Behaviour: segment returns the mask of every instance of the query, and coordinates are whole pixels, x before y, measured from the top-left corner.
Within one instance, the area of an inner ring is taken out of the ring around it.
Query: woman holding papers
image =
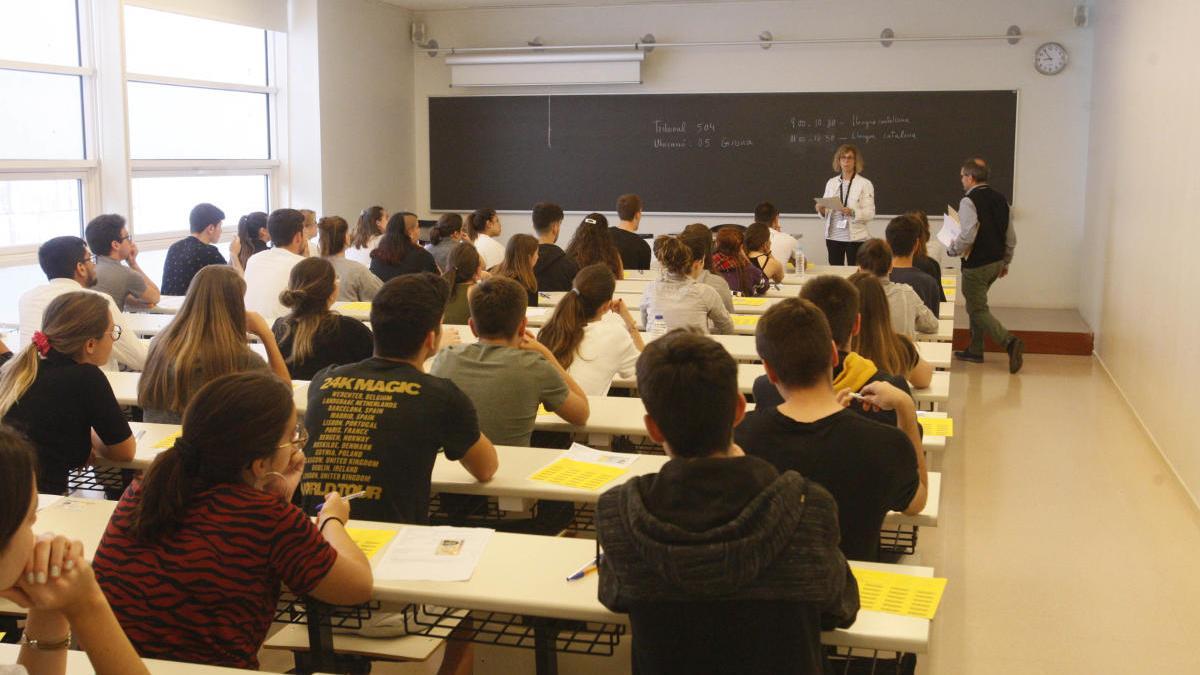
[[[350,512],[349,502],[336,492],[327,493],[315,523],[290,502],[303,473],[306,432],[298,423],[290,384],[267,371],[223,375],[201,388],[184,411],[181,437],[155,459],[143,478],[130,485],[116,508],[96,552],[94,564],[99,583],[134,646],[142,656],[257,670],[257,654],[271,624],[282,583],[296,594],[306,594],[332,604],[357,604],[369,600],[374,582],[369,562],[345,530]]]
[[[855,265],[858,247],[869,237],[868,225],[875,215],[874,189],[871,181],[861,175],[864,164],[862,154],[854,145],[844,144],[839,146],[833,157],[832,168],[839,173],[828,180],[822,198],[817,200],[816,210],[825,222],[825,237],[830,265]]]

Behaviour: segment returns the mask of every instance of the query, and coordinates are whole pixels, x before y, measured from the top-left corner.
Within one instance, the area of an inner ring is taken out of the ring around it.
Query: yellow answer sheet
[[[918,416],[918,422],[922,427],[926,435],[950,437],[954,436],[953,429],[953,418],[943,418]]]
[[[366,557],[370,560],[396,536],[396,530],[384,530],[357,528],[346,528],[347,533],[355,544],[362,550]]]
[[[734,306],[762,306],[766,303],[766,299],[760,297],[756,298],[750,297],[734,297],[732,302]]]
[[[732,314],[732,320],[735,326],[756,326],[761,315],[750,315]]]
[[[172,447],[176,440],[180,438],[182,434],[182,430],[180,430],[172,433],[155,443],[152,447],[156,449],[168,449]]]
[[[560,485],[577,489],[592,490],[597,490],[627,472],[627,469],[605,466],[588,462],[583,462],[563,457],[540,469],[529,477],[529,479]]]
[[[945,589],[947,579],[923,577],[855,568],[851,569],[858,583],[861,609],[876,611],[905,616],[933,619]]]

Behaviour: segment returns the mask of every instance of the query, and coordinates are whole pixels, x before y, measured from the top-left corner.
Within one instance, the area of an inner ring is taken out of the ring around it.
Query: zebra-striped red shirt
[[[257,654],[269,629],[282,582],[296,593],[309,593],[331,569],[338,555],[299,508],[277,497],[245,485],[222,484],[196,494],[179,530],[161,541],[145,544],[133,538],[130,528],[132,509],[138,501],[140,483],[135,481],[123,495],[99,545],[94,562],[97,578],[125,632],[141,656],[232,667],[258,669]]]

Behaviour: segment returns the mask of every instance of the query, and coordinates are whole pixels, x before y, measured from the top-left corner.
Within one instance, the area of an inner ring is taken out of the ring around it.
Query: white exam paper
[[[961,225],[960,225],[957,211],[951,207],[947,205],[947,212],[943,219],[943,225],[936,236],[938,240],[946,249],[950,249],[953,243],[961,233]]]
[[[569,450],[562,455],[563,458],[600,465],[625,469],[629,468],[639,457],[635,454],[607,452],[591,448],[578,443],[573,443]]]
[[[814,198],[815,204],[817,207],[829,210],[839,210],[844,207],[839,198],[835,197],[823,197],[821,198]]]
[[[64,497],[60,495],[46,494],[39,493],[38,498],[37,511],[40,511],[62,500]]]
[[[401,581],[467,581],[471,578],[494,531],[486,528],[467,528],[443,526],[433,527],[407,526],[398,532],[374,570],[374,578]],[[458,550],[451,555],[445,552],[448,548]],[[443,542],[460,542],[444,547]]]

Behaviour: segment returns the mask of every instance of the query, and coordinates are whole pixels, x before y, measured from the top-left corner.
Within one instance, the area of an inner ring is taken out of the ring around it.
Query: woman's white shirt
[[[503,245],[493,238],[485,234],[479,234],[474,244],[481,258],[483,259],[484,269],[489,270],[504,261],[505,249]]]
[[[823,197],[840,197],[846,195],[845,205],[853,210],[853,216],[842,216],[840,212],[828,211],[825,216],[825,238],[846,241],[862,241],[870,237],[868,225],[875,215],[874,189],[871,181],[860,175],[855,175],[852,181],[844,180],[840,174],[829,179],[825,187]],[[838,227],[844,223],[846,227]]]
[[[567,371],[588,396],[606,396],[613,380],[618,374],[623,378],[634,378],[637,359],[640,354],[622,319],[611,312],[606,314],[599,320],[588,323],[584,329],[584,336]]]
[[[383,235],[376,235],[369,240],[366,248],[358,248],[351,246],[345,250],[345,258],[357,262],[361,264],[369,269],[371,264],[371,252],[377,248]]]

